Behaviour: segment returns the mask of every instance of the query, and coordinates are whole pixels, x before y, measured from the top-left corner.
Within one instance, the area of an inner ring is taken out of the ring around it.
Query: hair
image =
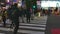
[[[17,7],[17,3],[16,3],[13,5]]]
[[[53,11],[57,11],[59,9],[57,8]]]

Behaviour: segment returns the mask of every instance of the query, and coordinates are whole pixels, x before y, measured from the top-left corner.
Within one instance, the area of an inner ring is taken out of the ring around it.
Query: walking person
[[[13,9],[14,10],[12,14],[13,14],[13,21],[15,25],[14,31],[13,34],[17,34],[17,33],[19,26],[19,14],[20,12],[18,8],[16,3],[15,2]]]
[[[2,11],[0,6],[0,24],[2,21]]]
[[[42,9],[42,13],[44,17],[45,15],[45,9]]]
[[[31,20],[35,19],[34,18],[34,10],[33,12],[32,8],[30,8],[31,16]]]
[[[24,22],[24,18],[25,12],[24,14],[25,11],[21,6],[19,10],[20,12],[19,11],[20,15],[21,16],[19,16],[22,21],[23,24]]]
[[[13,20],[12,14],[13,10],[13,5],[12,5],[8,8],[7,13],[8,11],[8,18],[11,22],[10,28],[13,28],[14,25]]]
[[[3,24],[4,28],[6,25],[6,16],[5,11],[6,11],[3,7],[2,9],[2,18],[4,23]]]
[[[48,16],[52,15],[51,14],[51,9],[48,9]]]
[[[31,18],[31,14],[30,9],[27,9],[26,14],[26,19],[27,23],[30,23]]]

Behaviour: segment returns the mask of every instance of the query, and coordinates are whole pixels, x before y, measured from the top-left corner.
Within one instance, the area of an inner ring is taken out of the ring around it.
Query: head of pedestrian
[[[17,7],[17,3],[15,3],[14,6]]]

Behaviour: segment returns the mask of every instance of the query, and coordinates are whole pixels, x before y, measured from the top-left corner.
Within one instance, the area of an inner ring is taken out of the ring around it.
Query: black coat
[[[20,10],[19,14],[20,16],[21,17],[25,15],[25,11],[24,10]]]
[[[26,17],[30,17],[31,15],[31,13],[29,9],[27,10],[26,10],[25,14],[26,12]]]
[[[20,13],[19,9],[16,7],[11,7],[13,8],[9,8],[7,12],[8,12],[8,17],[13,20],[14,20],[19,17],[19,13]],[[13,15],[13,13],[14,13],[14,14]]]

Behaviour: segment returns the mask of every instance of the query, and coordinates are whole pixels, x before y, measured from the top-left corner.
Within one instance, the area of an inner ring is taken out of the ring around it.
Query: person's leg
[[[24,17],[22,15],[22,23],[24,23],[24,18],[23,20]]]
[[[17,23],[16,25],[15,23],[14,33],[12,34],[17,34],[18,29],[19,27],[19,23]]]
[[[5,28],[6,24],[6,20],[7,19],[3,18],[3,23],[4,21],[3,25]]]
[[[32,14],[30,18],[32,19],[30,20],[34,20],[34,15]]]
[[[17,33],[19,26],[19,20],[17,20],[19,19],[15,20],[15,26],[13,34],[17,34]]]
[[[28,20],[30,24],[30,16],[28,19]]]
[[[26,20],[28,24],[28,19],[30,18],[26,17]]]
[[[14,21],[14,19],[10,18],[11,24],[10,23],[10,28],[13,28],[15,26]]]

